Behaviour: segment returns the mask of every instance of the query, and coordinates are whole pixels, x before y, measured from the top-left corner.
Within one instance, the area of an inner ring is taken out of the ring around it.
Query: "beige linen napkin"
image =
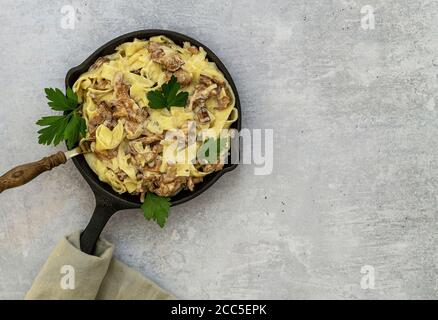
[[[134,270],[113,257],[114,246],[102,238],[97,242],[95,256],[88,255],[80,251],[80,230],[61,240],[51,254],[24,299],[87,299],[91,300],[132,299],[162,300],[173,299],[174,297]]]

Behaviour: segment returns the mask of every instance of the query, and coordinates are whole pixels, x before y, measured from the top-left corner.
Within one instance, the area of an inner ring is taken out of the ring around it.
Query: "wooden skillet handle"
[[[64,164],[67,160],[64,152],[60,151],[55,154],[44,158],[38,161],[21,165],[14,168],[7,172],[2,176],[0,178],[0,193],[4,190],[20,186],[30,181],[42,173],[51,169],[61,164]]]

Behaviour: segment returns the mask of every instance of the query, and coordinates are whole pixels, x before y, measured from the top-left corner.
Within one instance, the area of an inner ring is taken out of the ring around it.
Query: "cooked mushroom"
[[[88,124],[88,132],[91,134],[89,135],[94,134],[98,126],[106,121],[112,121],[112,114],[110,108],[106,102],[102,101],[98,106],[95,114],[90,120]]]
[[[211,120],[208,112],[206,108],[204,107],[200,107],[198,111],[196,113],[198,119],[201,124],[205,124],[210,122]]]
[[[93,70],[98,68],[104,64],[105,63],[109,62],[110,60],[106,57],[99,57],[94,63],[94,64],[90,66],[90,70]]]

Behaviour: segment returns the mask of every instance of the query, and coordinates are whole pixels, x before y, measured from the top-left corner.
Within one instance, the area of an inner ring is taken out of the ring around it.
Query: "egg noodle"
[[[228,151],[229,142],[219,152],[217,162],[201,161],[197,156],[200,150],[207,142],[227,138],[227,133],[223,133],[237,118],[234,93],[224,76],[213,62],[209,62],[202,47],[196,47],[187,42],[180,46],[164,36],[158,36],[145,40],[135,40],[121,44],[113,54],[99,58],[75,83],[73,87],[82,106],[82,114],[87,124],[87,133],[80,145],[87,143],[92,152],[85,154],[85,160],[102,181],[110,184],[117,193],[139,194],[143,200],[145,192],[152,192],[161,196],[172,196],[184,189],[194,190],[195,184],[201,182],[204,176],[222,168]],[[159,90],[163,84],[167,83],[175,75],[181,90],[189,93],[186,106],[157,109],[149,108],[148,91]],[[192,140],[189,136],[192,131],[196,131]]]

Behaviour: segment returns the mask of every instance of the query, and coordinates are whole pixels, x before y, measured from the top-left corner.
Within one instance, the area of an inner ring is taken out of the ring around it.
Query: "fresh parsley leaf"
[[[80,136],[85,136],[86,128],[86,123],[84,119],[80,116],[75,113],[72,113],[72,116],[66,127],[64,131],[64,140],[66,140],[68,149],[72,149],[76,143],[80,140]]]
[[[67,89],[67,95],[64,95],[60,89],[56,88],[55,89],[51,88],[45,88],[46,97],[49,101],[48,104],[53,110],[58,111],[65,111],[72,110],[76,109],[77,105],[77,95],[73,92],[71,88]]]
[[[78,100],[77,96],[73,91],[71,87],[67,87],[66,94],[67,99],[68,103],[68,104],[72,110],[76,109],[76,108],[78,104]]]
[[[63,137],[63,133],[68,123],[68,119],[63,116],[54,116],[50,117],[44,117],[37,122],[37,124],[42,126],[46,126],[46,128],[41,129],[38,131],[39,135],[38,139],[40,144],[44,144],[49,145],[53,142],[55,146],[61,141]]]
[[[219,157],[228,147],[229,137],[219,137],[217,138],[208,138],[200,147],[197,154],[197,158],[202,162],[208,163],[213,164],[211,163],[216,163]],[[211,155],[210,153],[211,150]]]
[[[160,109],[165,108],[169,109],[173,106],[180,107],[184,107],[187,103],[188,96],[188,92],[178,92],[180,88],[180,84],[177,82],[177,78],[173,75],[172,76],[168,83],[163,84],[160,89],[148,92],[147,97],[149,101],[149,107],[156,109]]]
[[[52,143],[56,146],[63,140],[67,141],[67,146],[70,150],[79,141],[81,137],[85,136],[86,128],[86,122],[77,112],[77,108],[78,100],[77,96],[69,86],[66,91],[66,95],[64,95],[60,89],[45,88],[45,91],[49,106],[56,111],[64,111],[64,115],[51,116],[43,117],[35,123],[38,125],[45,127],[38,131],[39,135],[38,139],[39,143],[49,145]]]
[[[170,208],[170,198],[164,197],[159,196],[152,193],[147,193],[144,202],[141,207],[143,211],[145,219],[150,220],[155,220],[162,229],[165,224],[168,217],[168,213]]]
[[[188,92],[179,92],[174,98],[173,96],[169,102],[169,98],[168,101],[169,108],[171,106],[184,107],[187,103],[188,96]]]
[[[161,91],[150,91],[149,93],[148,91],[147,97],[149,101],[149,107],[153,108],[154,109],[159,109],[164,108],[167,104],[166,99],[162,93]]]
[[[167,105],[168,107],[173,106],[185,106],[187,102],[188,94],[187,92],[182,92],[178,93],[179,89],[180,89],[180,85],[177,81],[176,77],[172,75],[171,80],[167,83],[162,85],[162,91],[164,95],[166,98]]]
[[[63,116],[46,116],[48,117],[43,117],[39,120],[35,123],[41,126],[45,126],[50,125],[59,120],[63,118]]]

